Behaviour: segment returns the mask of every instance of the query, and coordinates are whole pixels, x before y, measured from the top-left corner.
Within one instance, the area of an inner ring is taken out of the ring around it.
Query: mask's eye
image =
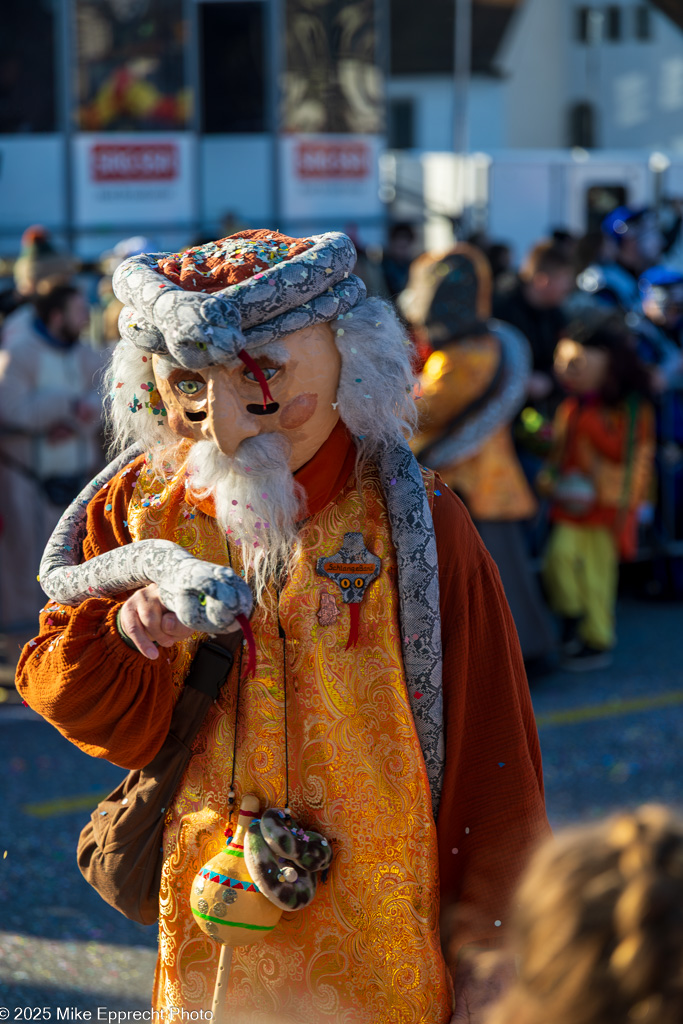
[[[262,370],[263,375],[267,381],[271,380],[279,370],[279,367],[263,367]],[[246,370],[244,376],[251,381],[256,381],[257,379],[252,371]]]
[[[198,395],[205,387],[205,383],[203,381],[192,379],[185,380],[176,381],[175,387],[182,393],[187,396],[194,397]]]

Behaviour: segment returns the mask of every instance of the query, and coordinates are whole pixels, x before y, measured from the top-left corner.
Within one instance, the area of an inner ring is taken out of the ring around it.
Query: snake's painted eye
[[[190,397],[194,397],[199,394],[205,389],[206,384],[202,381],[194,379],[187,379],[176,382],[175,387],[183,394]]]
[[[347,578],[342,578],[340,581],[340,585],[342,589],[348,589],[351,585],[351,581]]]
[[[262,373],[266,380],[271,380],[279,370],[279,367],[262,367]],[[257,379],[253,372],[249,370],[245,370],[244,375],[249,381],[256,381]]]
[[[200,605],[205,606],[207,602],[207,598],[205,594],[201,592],[198,596],[198,600]]]
[[[360,589],[364,586],[364,579],[362,578],[357,578],[354,580],[354,584],[355,588]]]

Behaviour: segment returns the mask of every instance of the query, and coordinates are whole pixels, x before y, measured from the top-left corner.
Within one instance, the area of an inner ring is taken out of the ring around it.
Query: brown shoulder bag
[[[130,771],[121,784],[98,805],[80,835],[77,850],[78,865],[85,879],[106,902],[130,919],[146,925],[155,924],[159,913],[159,894],[163,857],[162,843],[165,815],[192,754],[191,747],[211,705],[216,699],[232,667],[233,655],[226,645],[210,640],[199,647],[172,716],[169,733],[158,753],[146,767]]]

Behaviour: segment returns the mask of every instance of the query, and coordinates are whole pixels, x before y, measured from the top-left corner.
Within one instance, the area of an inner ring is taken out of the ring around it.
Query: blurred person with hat
[[[683,272],[678,269],[658,265],[648,269],[641,277],[639,283],[642,299],[643,312],[648,321],[655,326],[661,337],[670,343],[672,356],[683,353]],[[677,371],[672,367],[672,373]]]
[[[47,291],[52,285],[69,281],[77,270],[77,262],[71,255],[56,250],[48,230],[41,225],[33,225],[25,230],[22,236],[20,254],[14,265],[14,292],[5,296],[2,311],[5,317],[2,323],[1,343],[6,346],[15,332],[23,334],[35,314],[29,302],[38,293]]]
[[[624,312],[642,312],[642,306],[639,280],[646,271],[657,264],[666,246],[666,240],[658,224],[656,212],[649,208],[633,208],[626,206],[619,206],[604,219],[601,226],[603,242],[603,259],[587,267],[577,278],[578,289],[588,298],[603,304],[617,307]]]
[[[529,565],[522,524],[535,515],[538,506],[515,452],[510,426],[523,404],[532,370],[530,347],[521,333],[510,325],[490,319],[491,273],[486,257],[475,247],[462,243],[444,254],[423,253],[413,264],[407,288],[401,299],[401,308],[418,335],[425,334],[432,351],[420,375],[420,422],[413,448],[421,464],[437,470],[447,485],[463,500],[500,573],[526,661],[542,661],[556,648],[552,625]]]
[[[16,324],[0,352],[0,501],[4,527],[0,539],[0,622],[5,632],[20,632],[29,628],[41,604],[41,592],[36,580],[42,550],[62,511],[88,479],[100,461],[98,438],[101,416],[101,400],[97,393],[97,375],[103,366],[101,356],[79,339],[89,320],[88,306],[74,285],[56,284],[43,294],[36,294],[26,308],[29,315]]]

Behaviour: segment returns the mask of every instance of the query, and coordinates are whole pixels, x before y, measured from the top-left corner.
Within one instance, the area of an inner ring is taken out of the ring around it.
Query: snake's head
[[[164,605],[174,612],[182,623],[189,628],[204,632],[215,633],[226,632],[237,627],[236,616],[242,614],[248,616],[254,604],[251,590],[244,580],[229,568],[189,558],[171,583],[160,584],[160,596]]]

